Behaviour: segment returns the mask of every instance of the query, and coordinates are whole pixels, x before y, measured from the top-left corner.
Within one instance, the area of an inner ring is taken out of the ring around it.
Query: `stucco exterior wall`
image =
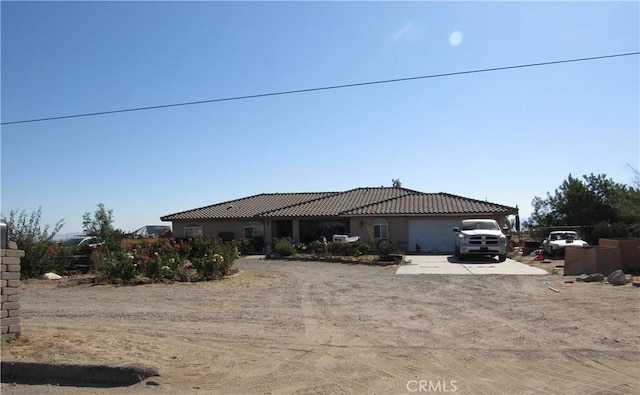
[[[229,220],[225,221],[173,221],[172,225],[173,233],[173,237],[180,238],[184,237],[184,232],[185,226],[192,224],[198,224],[202,226],[203,234],[205,236],[217,236],[222,232],[233,232],[236,239],[240,239],[244,238],[244,229],[246,224],[250,222],[258,222],[262,224],[265,232],[265,240],[267,236],[267,230],[270,231],[270,227],[264,225],[266,221],[262,220],[255,221],[241,220]]]

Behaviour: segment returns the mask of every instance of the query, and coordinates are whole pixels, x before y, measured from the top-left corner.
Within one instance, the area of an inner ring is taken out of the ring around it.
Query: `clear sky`
[[[62,232],[81,233],[82,213],[93,212],[100,201],[113,210],[116,227],[130,232],[144,225],[161,224],[160,216],[261,193],[339,191],[360,187],[391,186],[394,177],[406,188],[427,192],[443,192],[519,207],[523,218],[532,213],[531,199],[553,191],[568,177],[602,172],[617,182],[632,184],[634,168],[640,168],[640,55],[268,97],[97,116],[17,124],[5,123],[26,120],[474,70],[634,52],[640,51],[640,2],[62,2],[1,2],[1,31],[1,211],[5,216],[13,209],[31,212],[42,206],[44,224],[66,221]]]

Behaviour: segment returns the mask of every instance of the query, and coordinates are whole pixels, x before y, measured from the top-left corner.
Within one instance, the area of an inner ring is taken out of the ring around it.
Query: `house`
[[[226,240],[246,238],[253,240],[256,251],[261,251],[262,246],[277,238],[291,238],[294,243],[308,243],[325,237],[330,241],[333,234],[344,234],[359,237],[369,244],[375,245],[379,240],[388,239],[396,243],[400,250],[406,252],[452,252],[454,247],[454,234],[452,230],[464,218],[494,218],[503,226],[507,216],[517,214],[517,208],[444,193],[426,193],[399,187],[374,187],[370,188],[358,188],[342,192],[278,193],[261,194],[167,215],[159,218],[163,221],[171,221],[174,237],[219,236]]]
[[[171,227],[164,225],[147,225],[142,227],[131,233],[127,234],[127,237],[136,238],[156,238],[171,237]]]

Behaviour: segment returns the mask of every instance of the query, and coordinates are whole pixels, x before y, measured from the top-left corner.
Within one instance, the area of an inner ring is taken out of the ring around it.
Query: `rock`
[[[605,277],[603,274],[599,273],[594,273],[596,274],[590,274],[587,282],[599,282],[604,281]]]
[[[624,272],[621,270],[617,270],[613,272],[607,277],[607,282],[613,285],[625,285],[627,281],[626,282],[626,277]]]
[[[53,280],[58,280],[63,278],[61,276],[51,272],[47,273],[46,273],[41,276],[42,279]]]
[[[629,283],[633,281],[633,276],[630,274],[625,274],[626,283]]]
[[[604,275],[599,273],[594,273],[596,274],[592,274],[586,275],[588,274],[583,274],[576,278],[576,281],[589,282],[599,282],[604,280]]]

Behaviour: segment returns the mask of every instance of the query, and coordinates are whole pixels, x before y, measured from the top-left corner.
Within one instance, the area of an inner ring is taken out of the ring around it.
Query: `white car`
[[[462,221],[460,228],[452,229],[456,232],[455,245],[455,255],[460,261],[464,261],[467,257],[472,255],[479,256],[498,256],[499,263],[506,261],[507,239],[503,233],[497,221],[490,219],[469,219]]]
[[[78,236],[66,240],[62,242],[61,247],[72,247],[87,246],[94,249],[100,247],[103,243],[99,241],[96,237],[90,236]]]
[[[582,247],[590,245],[581,239],[576,231],[566,230],[561,230],[559,231],[552,231],[543,242],[543,251],[549,255],[553,256],[564,253],[566,247]]]

